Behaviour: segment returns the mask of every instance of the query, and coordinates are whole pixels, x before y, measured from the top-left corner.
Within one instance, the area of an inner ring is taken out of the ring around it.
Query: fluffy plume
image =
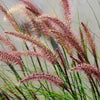
[[[83,49],[80,44],[76,38],[76,37],[70,29],[69,31],[69,29],[63,22],[58,19],[54,17],[43,15],[44,16],[40,16],[39,19],[44,20],[42,21],[46,20],[51,24],[54,26],[56,26],[58,28],[59,27],[60,28],[64,38],[64,40],[68,41],[69,44],[70,42],[70,44],[73,48],[77,50],[78,54],[79,52],[86,60],[86,56]],[[66,38],[66,39],[65,40],[65,38]]]
[[[23,23],[29,23],[30,19],[29,16],[32,16],[34,14],[29,13],[29,10],[28,12],[24,5],[17,5],[13,6],[13,7],[9,9],[8,13],[12,14],[14,18],[14,19],[17,23],[19,26],[23,25]],[[26,13],[26,11],[28,13],[28,17]]]
[[[25,55],[30,56],[40,56],[41,58],[41,55],[40,54],[35,52],[36,51],[31,51],[27,50],[25,51],[12,51],[10,54],[17,56]]]
[[[56,58],[48,48],[47,49],[45,45],[42,45],[44,44],[39,41],[37,40],[39,39],[33,38],[25,34],[18,33],[14,32],[4,32],[7,34],[12,35],[16,37],[18,37],[26,41],[31,43],[32,45],[37,47],[41,53],[42,56],[45,56],[46,59],[53,64],[57,63],[57,59]]]
[[[64,82],[58,77],[53,75],[42,73],[36,73],[34,74],[33,74],[21,80],[20,83],[22,83],[32,80],[46,80],[51,82],[59,86],[63,87],[64,86]]]
[[[20,64],[18,65],[22,64],[22,60],[18,57],[17,57],[14,55],[8,53],[0,50],[0,60],[6,63],[9,63]]]
[[[25,7],[35,14],[37,15],[35,16],[41,15],[42,12],[29,0],[18,0],[27,6]]]
[[[26,8],[24,5],[15,5],[17,6],[13,6],[10,10],[9,8],[9,11],[13,16],[15,20],[24,34],[26,31],[32,35],[34,32],[34,35],[38,36],[40,32],[41,33],[40,29],[41,30],[38,23],[35,21],[35,17],[37,17],[31,12],[27,9]]]
[[[91,48],[94,55],[96,55],[96,53],[95,44],[91,35],[88,29],[84,23],[82,21],[81,23],[83,27],[88,40],[88,42]]]
[[[42,54],[38,52],[38,53],[34,51],[31,51],[27,50],[25,51],[12,51],[10,54],[17,56],[25,55],[28,56],[35,56],[45,58],[43,59],[47,60],[47,57],[46,57],[42,55],[40,55]]]
[[[3,8],[3,7],[0,3],[0,9],[3,13],[6,18],[9,22],[14,28],[16,31],[19,31],[18,26],[15,21],[13,17],[7,12],[5,8]]]
[[[13,44],[7,37],[0,35],[0,39],[2,42],[3,43],[7,46],[8,46],[9,50],[12,51],[16,51],[16,48]],[[20,65],[19,65],[22,71],[24,72],[24,69],[22,64],[20,62]],[[20,55],[19,54],[18,58],[21,59]]]
[[[100,69],[98,69],[95,67],[89,64],[82,63],[84,64],[80,64],[75,67],[70,69],[72,71],[83,71],[88,75],[93,75],[99,82],[100,80]]]
[[[95,58],[96,64],[97,62],[97,68],[98,66],[97,56],[95,44],[91,35],[91,34],[86,26],[82,21],[81,23],[82,25],[86,35],[88,40],[88,42],[90,46],[92,51]]]
[[[6,37],[2,35],[0,35],[0,41],[6,45],[7,47],[8,45],[9,50],[13,51],[17,50],[16,49],[12,42]]]
[[[52,37],[59,43],[66,48],[67,48],[67,49],[71,56],[72,54],[72,48],[70,44],[69,45],[68,40],[67,42],[65,38],[64,34],[61,33],[57,31],[53,31],[55,30],[57,29],[55,29],[51,26],[49,22],[45,21],[41,21],[40,19],[39,23],[41,26],[42,30],[42,34],[44,34],[49,40],[51,36]],[[64,39],[65,41],[63,41]]]
[[[64,12],[64,14],[67,26],[68,25],[70,25],[72,18],[71,5],[70,0],[61,0],[62,5]]]

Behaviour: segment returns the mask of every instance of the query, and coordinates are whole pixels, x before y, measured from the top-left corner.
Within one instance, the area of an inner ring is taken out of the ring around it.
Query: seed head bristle
[[[65,83],[61,80],[62,79],[58,77],[50,74],[40,73],[36,73],[34,74],[33,74],[21,80],[20,83],[22,83],[33,80],[46,80],[51,82],[57,85],[62,87],[64,84]]]
[[[6,45],[7,47],[8,45],[9,50],[13,51],[17,50],[16,49],[14,45],[6,36],[0,35],[0,41]]]
[[[42,12],[29,0],[18,0],[27,6],[25,7],[30,10],[32,12],[38,16],[39,14],[40,16]]]
[[[82,47],[76,37],[73,33],[72,30],[67,27],[63,22],[58,19],[54,17],[43,15],[38,18],[44,21],[45,20],[46,20],[51,24],[54,26],[54,25],[58,27],[57,28],[59,27],[61,30],[62,35],[63,33],[64,38],[67,38],[63,40],[69,41],[67,42],[71,44],[70,45],[79,53],[86,59],[86,56]]]
[[[7,63],[20,64],[18,65],[22,64],[22,60],[18,57],[14,55],[7,53],[9,52],[1,51],[0,49],[0,60],[6,63]]]
[[[55,56],[44,44],[39,41],[38,40],[37,38],[33,38],[25,34],[13,32],[4,32],[7,34],[12,35],[16,37],[20,38],[26,41],[31,43],[32,45],[37,47],[41,53],[41,55],[45,57],[46,59],[47,57],[47,60],[53,64],[54,64],[58,61],[57,60]]]
[[[100,80],[100,69],[97,68],[89,64],[83,63],[84,64],[80,64],[75,67],[74,67],[69,70],[74,71],[83,71],[88,75],[93,75],[99,82]]]
[[[91,35],[88,29],[84,23],[82,21],[81,23],[82,25],[86,35],[88,40],[88,42],[94,55],[96,55],[96,51],[95,44]]]
[[[19,29],[19,27],[16,23],[13,17],[11,16],[13,15],[11,15],[7,12],[5,8],[3,8],[3,7],[0,3],[0,9],[3,13],[6,18],[9,22],[14,28],[16,31],[19,31],[18,27]]]
[[[65,21],[66,19],[66,23],[70,28],[71,20],[72,22],[72,17],[71,4],[70,0],[61,0],[61,3],[64,11]]]

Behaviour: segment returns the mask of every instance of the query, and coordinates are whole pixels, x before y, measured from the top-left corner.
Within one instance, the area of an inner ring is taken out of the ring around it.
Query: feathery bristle
[[[99,82],[100,80],[100,69],[97,68],[89,64],[88,64],[82,63],[84,64],[80,64],[75,67],[70,69],[72,71],[83,71],[88,75],[93,75]]]
[[[20,64],[18,65],[22,64],[22,60],[18,57],[17,57],[14,55],[7,53],[9,52],[1,51],[0,49],[0,60],[6,63],[9,63]]]
[[[3,44],[4,43],[7,47],[8,45],[8,47],[11,53],[11,51],[16,51],[16,47],[14,45],[7,37],[0,35],[0,42],[1,40]],[[24,69],[22,63],[19,64],[21,65],[19,65],[22,71],[24,72]],[[20,56],[20,54],[18,58],[21,59]]]
[[[91,35],[88,29],[84,23],[82,21],[81,23],[83,27],[88,40],[88,41],[93,53],[97,52],[96,51],[95,48],[95,44]]]
[[[51,17],[51,16],[46,16],[46,15],[40,16],[40,17],[38,17],[40,19],[44,21],[44,20],[47,20],[49,23],[52,24],[53,26],[55,25],[55,26],[57,26],[57,29],[59,27],[61,29],[61,31],[64,37],[64,38],[66,38],[66,41],[68,41],[73,48],[76,49],[77,52],[80,53],[86,59],[86,55],[85,55],[83,48],[82,48],[75,35],[73,34],[73,32],[71,31],[71,29],[69,30],[69,28],[64,23],[58,19],[54,17]],[[65,39],[64,40],[65,40]]]
[[[12,35],[16,37],[20,38],[26,41],[31,43],[32,45],[37,47],[41,53],[41,55],[45,57],[46,59],[47,57],[47,60],[53,64],[57,63],[57,59],[56,59],[55,55],[53,55],[51,51],[42,43],[39,41],[37,40],[39,39],[33,38],[25,34],[13,32],[4,32],[7,34]]]
[[[17,50],[16,49],[14,45],[6,36],[0,35],[0,41],[6,45],[7,47],[8,45],[9,50],[13,51]]]
[[[88,40],[88,42],[94,55],[96,55],[96,51],[95,44],[91,35],[88,29],[84,23],[82,21],[81,23],[82,25],[86,35]]]
[[[3,8],[3,7],[0,3],[0,9],[3,13],[6,18],[9,22],[14,28],[16,31],[19,31],[18,26],[15,21],[13,17],[7,12],[5,8]]]
[[[35,14],[37,15],[35,16],[41,15],[42,12],[29,0],[18,0],[27,6],[26,8],[28,9]]]
[[[30,56],[42,56],[40,54],[35,52],[36,51],[25,50],[27,51],[12,51],[10,54],[17,56],[25,55]]]
[[[72,20],[72,16],[71,5],[70,0],[61,0],[62,6],[64,11],[65,21],[66,19],[66,24],[69,26],[70,25]]]
[[[34,73],[36,74],[32,74],[32,75],[25,78],[20,81],[20,83],[22,83],[33,80],[46,80],[51,82],[59,86],[63,87],[64,83],[59,77],[53,75],[42,73]]]

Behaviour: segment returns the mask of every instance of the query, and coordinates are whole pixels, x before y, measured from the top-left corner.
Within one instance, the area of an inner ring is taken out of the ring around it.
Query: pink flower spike
[[[58,77],[50,74],[40,73],[36,73],[31,75],[27,77],[26,77],[19,82],[22,83],[27,82],[33,80],[39,80],[37,81],[42,80],[46,80],[51,82],[54,83],[54,84],[62,87],[66,85],[64,83],[61,79],[61,78]]]
[[[0,34],[0,41],[6,45],[7,47],[8,45],[9,50],[14,51],[16,51],[16,49],[12,42],[5,36],[4,36]]]
[[[72,20],[72,18],[71,5],[70,0],[61,0],[63,9],[64,9],[64,14],[67,26],[68,25],[70,25]]]
[[[26,8],[30,10],[32,12],[37,15],[37,16],[42,14],[42,12],[29,0],[18,0],[27,6]]]
[[[9,52],[1,51],[0,49],[0,60],[6,63],[12,63],[17,65],[18,63],[19,65],[22,64],[22,60],[18,57],[17,57],[14,55],[7,53]]]
[[[82,63],[84,64],[80,64],[75,67],[74,67],[69,70],[74,71],[83,71],[88,75],[93,75],[99,82],[100,80],[100,69],[97,68],[89,64]]]
[[[0,9],[3,13],[6,18],[9,22],[14,28],[16,31],[19,31],[18,27],[19,29],[19,27],[12,16],[7,12],[5,8],[3,8],[3,7],[0,3]]]
[[[41,15],[43,16],[40,16],[37,18],[43,21],[45,21],[45,20],[49,22],[52,26],[55,26],[60,29],[60,30],[63,35],[65,39],[66,37],[66,41],[68,41],[73,48],[77,50],[76,51],[80,54],[86,59],[86,56],[82,47],[80,44],[80,43],[77,39],[75,35],[76,34],[73,34],[72,30],[67,27],[69,26],[66,25],[60,20],[54,17],[45,15]]]
[[[4,32],[7,34],[20,38],[32,44],[32,45],[37,47],[41,53],[41,55],[47,59],[50,63],[55,64],[57,63],[57,60],[55,56],[44,44],[39,41],[38,40],[37,38],[33,38],[28,35],[16,32]]]

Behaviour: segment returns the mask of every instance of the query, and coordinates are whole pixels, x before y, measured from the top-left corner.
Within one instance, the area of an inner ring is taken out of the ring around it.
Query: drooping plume
[[[81,21],[81,25],[82,25],[84,30],[89,44],[93,54],[98,68],[99,65],[98,64],[97,58],[96,47],[92,37],[91,34],[88,29],[86,25],[82,22]]]
[[[96,54],[96,51],[95,44],[91,35],[88,29],[84,23],[82,21],[81,23],[82,25],[86,35],[88,40],[88,42],[92,50],[93,54]]]
[[[11,43],[13,42],[9,40],[6,36],[0,35],[0,41],[4,44],[9,48],[10,52],[12,51],[12,52],[17,50],[13,43]],[[22,71],[24,72],[24,69],[22,63],[19,64],[21,65],[19,65]],[[16,57],[21,60],[20,54],[19,56]]]
[[[3,7],[0,3],[0,9],[3,13],[7,20],[8,22],[9,20],[9,23],[13,26],[16,31],[19,31],[19,27],[11,14],[8,13],[4,7],[3,9]]]
[[[61,0],[61,2],[64,12],[64,14],[66,22],[67,25],[70,26],[72,20],[72,16],[71,5],[70,0]]]
[[[41,53],[41,55],[45,57],[46,59],[47,57],[47,60],[53,64],[57,63],[57,59],[56,59],[55,55],[53,55],[51,51],[42,43],[40,41],[39,42],[37,38],[33,38],[25,34],[13,32],[4,32],[7,34],[12,35],[16,37],[20,38],[26,41],[31,43],[32,45],[37,47]]]
[[[0,41],[6,45],[9,49],[9,50],[13,51],[17,50],[16,49],[14,45],[7,37],[0,34]]]
[[[31,75],[27,77],[26,77],[20,81],[20,83],[29,82],[27,81],[36,80],[46,80],[52,82],[50,83],[54,83],[54,84],[59,86],[63,88],[65,87],[65,85],[61,78],[58,77],[50,74],[40,73],[36,73]]]
[[[14,55],[7,53],[9,52],[1,51],[0,49],[0,60],[6,63],[19,64],[19,65],[22,64],[22,60],[18,57]]]
[[[49,22],[52,26],[57,26],[55,27],[60,29],[58,30],[62,32],[60,33],[62,33],[64,38],[66,38],[64,40],[68,42],[76,51],[86,59],[86,56],[82,47],[76,37],[73,33],[72,30],[67,27],[63,22],[58,19],[57,18],[45,15],[41,15],[43,16],[37,17],[43,21],[45,21],[45,20]]]
[[[88,64],[82,63],[84,64],[80,64],[75,67],[70,69],[72,71],[83,71],[88,75],[93,75],[99,82],[100,80],[100,69],[97,68],[89,64]]]
[[[27,6],[25,7],[28,9],[38,16],[39,14],[40,16],[42,12],[29,0],[18,0]]]
[[[46,56],[41,54],[41,53],[38,52],[38,53],[34,51],[27,50],[25,51],[12,51],[10,54],[17,56],[25,55],[26,56],[32,56],[35,57],[33,56],[44,58],[42,59],[48,60]],[[50,60],[49,62],[51,63]]]

